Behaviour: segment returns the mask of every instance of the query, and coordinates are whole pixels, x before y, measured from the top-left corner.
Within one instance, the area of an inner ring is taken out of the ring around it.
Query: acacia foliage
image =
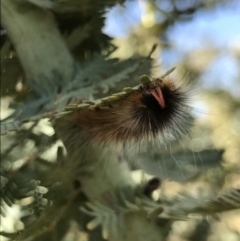
[[[70,79],[62,79],[61,72],[53,68],[51,77],[43,75],[28,79],[22,68],[15,47],[7,35],[1,49],[1,74],[3,86],[3,96],[11,96],[14,100],[9,107],[14,108],[14,113],[1,123],[1,133],[6,135],[9,131],[18,130],[2,138],[3,146],[1,156],[1,215],[7,215],[5,207],[17,204],[21,207],[22,213],[21,220],[25,226],[23,231],[10,233],[2,232],[1,234],[13,240],[67,240],[69,232],[75,233],[75,240],[81,240],[84,234],[88,234],[90,240],[99,240],[108,239],[111,235],[116,236],[123,231],[124,216],[133,213],[154,221],[165,237],[169,234],[173,220],[187,219],[189,214],[198,213],[204,215],[214,215],[219,212],[239,208],[240,199],[239,190],[232,190],[215,198],[195,198],[188,194],[184,193],[179,197],[166,200],[160,197],[156,202],[143,196],[142,184],[136,185],[135,189],[123,188],[116,190],[115,197],[118,202],[114,209],[100,203],[94,203],[86,197],[85,193],[81,191],[81,184],[77,177],[92,177],[85,163],[78,165],[68,162],[62,147],[55,148],[55,157],[51,160],[45,159],[43,154],[51,147],[56,146],[59,140],[56,134],[51,135],[44,133],[39,126],[44,118],[50,118],[57,113],[63,111],[68,104],[105,97],[119,91],[124,87],[137,85],[140,74],[150,74],[153,63],[148,56],[135,56],[131,59],[121,60],[109,57],[115,49],[111,42],[111,38],[101,31],[104,24],[104,13],[107,8],[123,2],[114,0],[96,1],[88,1],[20,0],[18,4],[32,4],[52,13],[56,22],[56,26],[62,34],[64,41],[74,60],[73,73]],[[180,17],[187,13],[191,15],[199,9],[199,5],[180,11],[176,5],[172,13]],[[210,163],[220,163],[222,151],[213,150],[213,156]],[[166,29],[173,23],[166,20],[162,25]],[[204,156],[207,166],[209,155],[205,156],[205,152],[196,154]],[[174,162],[171,154],[164,157],[170,162]],[[21,83],[21,91],[16,91],[15,87],[17,83]],[[170,166],[173,173],[172,178],[180,173]],[[183,159],[187,161],[186,153],[180,153]],[[191,177],[193,179],[197,177],[195,172]],[[95,228],[102,225],[102,231]],[[44,124],[51,127],[50,123]],[[80,231],[80,237],[76,236]]]

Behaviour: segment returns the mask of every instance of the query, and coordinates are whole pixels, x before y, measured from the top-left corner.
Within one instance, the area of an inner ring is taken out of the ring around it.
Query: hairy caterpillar
[[[115,94],[109,98],[103,99],[95,103],[86,102],[86,107],[72,111],[63,118],[69,123],[68,130],[69,142],[76,143],[79,139],[82,143],[86,144],[92,141],[96,143],[103,144],[118,143],[122,144],[129,143],[139,143],[145,140],[159,140],[164,142],[170,139],[177,138],[189,130],[189,122],[190,118],[188,100],[188,92],[184,85],[180,85],[168,76],[172,69],[161,77],[150,80],[147,76],[142,76],[140,79],[141,84],[133,88],[125,88],[123,92]]]

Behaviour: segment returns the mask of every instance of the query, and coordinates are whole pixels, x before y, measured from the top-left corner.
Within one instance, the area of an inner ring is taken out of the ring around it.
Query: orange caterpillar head
[[[140,121],[139,125],[145,126],[144,131],[147,127],[146,134],[155,137],[160,134],[162,137],[167,136],[174,135],[172,136],[183,134],[188,128],[187,123],[189,119],[189,115],[188,110],[189,108],[187,104],[188,100],[188,93],[181,87],[177,87],[171,79],[155,79],[148,84],[139,87],[139,92],[140,98],[141,108],[136,108],[133,112],[136,117],[141,115]]]

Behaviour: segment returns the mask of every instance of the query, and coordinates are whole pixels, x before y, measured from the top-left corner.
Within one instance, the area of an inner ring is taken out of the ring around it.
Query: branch
[[[157,216],[161,218],[173,219],[180,220],[186,220],[190,214],[199,214],[203,216],[214,216],[218,213],[236,209],[240,209],[240,190],[236,189],[231,189],[213,198],[207,198],[193,197],[187,193],[183,193],[172,199],[168,200],[159,200],[162,202],[158,203],[146,198],[136,199],[136,203],[132,203],[126,202],[128,208],[134,211],[141,211],[143,210],[147,212],[149,218],[156,218]]]

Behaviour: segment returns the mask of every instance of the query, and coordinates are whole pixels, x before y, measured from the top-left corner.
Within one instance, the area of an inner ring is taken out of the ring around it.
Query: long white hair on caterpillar
[[[189,113],[190,107],[189,103],[190,99],[189,92],[191,88],[180,81],[171,77],[170,73],[175,69],[173,68],[160,77],[151,79],[146,76],[140,76],[140,85],[133,87],[124,88],[123,92],[117,93],[107,98],[92,103],[86,102],[64,116],[67,126],[62,126],[68,133],[68,145],[74,144],[79,146],[93,143],[100,145],[121,144],[119,145],[138,144],[145,143],[151,141],[164,143],[170,140],[178,138],[189,131],[191,124],[191,117]]]

